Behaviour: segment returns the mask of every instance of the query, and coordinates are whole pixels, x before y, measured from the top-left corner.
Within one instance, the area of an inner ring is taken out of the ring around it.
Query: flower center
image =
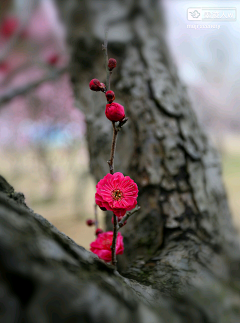
[[[112,195],[113,199],[118,200],[120,200],[122,197],[122,192],[119,190],[114,190],[113,192],[112,190]]]
[[[105,248],[106,249],[110,249],[112,244],[112,241],[108,240],[104,240],[106,241],[103,241],[103,245]]]

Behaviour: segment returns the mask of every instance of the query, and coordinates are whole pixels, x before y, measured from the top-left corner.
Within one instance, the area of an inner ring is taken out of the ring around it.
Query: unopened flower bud
[[[89,84],[89,88],[93,91],[101,91],[102,87],[100,81],[97,79],[92,79]]]
[[[112,102],[114,103],[108,104],[106,105],[105,114],[108,119],[115,122],[123,120],[125,118],[125,114],[124,107],[122,105]]]
[[[110,90],[105,93],[105,94],[108,102],[111,103],[115,100],[115,95],[113,91]]]
[[[116,67],[117,63],[116,59],[112,58],[111,57],[108,61],[108,67],[109,71],[111,71]]]
[[[96,228],[95,234],[97,235],[104,232],[103,231],[103,230],[99,228],[97,230]]]
[[[89,226],[91,226],[95,224],[95,221],[91,219],[87,219],[89,220],[86,220],[86,224]]]

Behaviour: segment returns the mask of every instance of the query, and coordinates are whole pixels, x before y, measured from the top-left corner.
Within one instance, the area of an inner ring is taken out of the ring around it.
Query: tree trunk
[[[104,113],[106,101],[103,94],[89,91],[88,84],[93,77],[105,80],[104,60],[101,48],[104,36],[104,26],[109,25],[109,56],[117,59],[118,65],[112,76],[112,88],[115,92],[116,101],[124,105],[129,122],[123,129],[118,137],[115,170],[131,176],[139,187],[139,204],[142,210],[130,219],[123,230],[125,241],[125,261],[121,263],[121,270],[137,279],[142,277],[152,284],[159,275],[159,268],[167,264],[168,271],[173,268],[174,272],[183,266],[187,270],[185,276],[181,271],[181,282],[185,285],[185,278],[189,281],[189,272],[193,272],[195,259],[184,260],[190,253],[197,254],[200,258],[204,257],[203,265],[214,268],[215,258],[225,254],[230,257],[239,256],[238,242],[232,224],[225,191],[221,178],[221,168],[219,156],[198,124],[187,95],[186,89],[180,81],[164,40],[164,25],[162,11],[158,1],[153,0],[137,1],[87,1],[73,0],[58,2],[68,30],[68,39],[72,57],[70,69],[76,97],[80,107],[86,115],[88,144],[90,155],[90,168],[98,182],[108,171],[108,162],[111,143],[111,124],[106,118]],[[203,250],[195,250],[196,245],[205,245]],[[163,277],[156,284],[168,283]],[[146,271],[150,272],[151,279],[142,274]]]
[[[5,301],[21,313],[27,322],[204,322],[236,323],[240,321],[240,258],[238,237],[233,229],[225,192],[222,182],[219,156],[200,128],[187,97],[186,90],[179,80],[163,37],[164,25],[158,0],[133,1],[108,0],[102,1],[58,0],[58,4],[67,28],[68,40],[71,52],[71,63],[70,70],[76,98],[86,117],[91,170],[98,182],[107,172],[111,141],[111,124],[105,117],[105,97],[100,93],[91,93],[88,88],[89,79],[98,78],[103,82],[105,77],[104,61],[101,49],[105,24],[109,24],[109,56],[117,59],[118,65],[113,74],[111,88],[115,93],[117,102],[124,105],[129,121],[120,133],[118,139],[115,169],[131,176],[139,187],[138,203],[142,210],[131,217],[122,231],[124,236],[125,252],[118,260],[118,268],[122,276],[59,232],[44,219],[6,199],[6,195],[18,199],[18,195],[5,189],[0,201],[1,260],[0,265]],[[24,288],[16,287],[19,281]],[[9,315],[13,313],[8,305]],[[28,297],[22,296],[26,290]]]

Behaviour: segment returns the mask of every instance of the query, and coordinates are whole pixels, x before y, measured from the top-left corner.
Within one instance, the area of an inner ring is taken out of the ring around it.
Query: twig
[[[128,120],[128,118],[124,118],[123,120],[119,122],[120,123],[116,126],[116,130],[118,131],[122,130],[121,129],[125,124]]]
[[[94,207],[95,221],[95,227],[97,231],[98,228],[98,218],[97,209],[97,205],[95,202]]]
[[[108,80],[106,81],[108,81],[107,85],[108,83],[107,90],[107,91],[110,90],[110,83],[112,72],[113,71],[108,71]]]
[[[6,92],[0,96],[0,106],[5,103],[6,103],[15,97],[19,95],[24,95],[33,90],[40,85],[45,82],[53,80],[58,79],[59,76],[67,71],[67,69],[65,68],[63,68],[50,73],[48,73],[50,74],[36,81],[18,88],[12,89]]]
[[[107,50],[108,42],[107,37],[108,39],[108,28],[106,28],[105,31],[105,35],[104,44],[102,46],[102,50],[106,51],[105,52],[105,59],[106,75],[106,91],[110,90],[110,72],[108,68],[108,54]]]
[[[134,209],[126,213],[118,224],[117,229],[118,230],[124,226],[124,222],[128,220],[129,217],[138,211],[141,207],[137,205]]]
[[[111,245],[112,251],[112,263],[115,268],[116,268],[117,261],[116,258],[116,250],[117,234],[117,217],[113,212],[114,223],[113,236],[112,247]]]
[[[115,122],[112,122],[113,130],[113,135],[111,149],[110,160],[108,161],[110,173],[113,174],[114,174],[114,160],[116,147],[117,137],[118,132],[115,127]]]

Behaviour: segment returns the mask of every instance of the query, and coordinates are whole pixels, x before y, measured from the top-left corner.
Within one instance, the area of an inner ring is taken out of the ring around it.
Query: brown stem
[[[110,83],[112,72],[113,71],[109,71],[108,70],[107,75],[108,82],[107,85],[108,83],[107,90],[110,90]]]
[[[113,136],[111,150],[110,160],[108,162],[111,175],[112,174],[114,174],[114,159],[115,155],[116,145],[117,136],[118,132],[115,127],[115,122],[112,122],[113,130]],[[117,264],[116,257],[116,250],[117,232],[117,218],[115,214],[113,213],[114,222],[112,247],[112,263],[115,268],[116,268],[116,262]]]
[[[134,209],[126,213],[125,215],[118,224],[117,226],[117,230],[118,230],[122,227],[124,226],[124,222],[127,221],[130,216],[137,212],[140,208],[141,207],[137,205]]]
[[[104,44],[102,46],[102,50],[106,51],[105,52],[105,58],[106,74],[107,78],[106,79],[106,91],[110,90],[110,72],[108,68],[108,54],[107,50],[108,40],[107,41],[108,33],[108,29],[105,30],[105,35]]]
[[[113,236],[112,247],[111,245],[112,251],[112,263],[116,270],[117,259],[116,261],[116,250],[117,234],[117,217],[113,212],[114,223]]]
[[[108,161],[110,173],[113,174],[114,174],[114,161],[116,146],[117,136],[118,132],[116,128],[115,127],[115,122],[112,122],[113,130],[113,134],[111,150],[110,160]]]
[[[95,202],[94,207],[95,221],[95,228],[97,231],[98,227],[98,218],[97,209],[97,205]]]

